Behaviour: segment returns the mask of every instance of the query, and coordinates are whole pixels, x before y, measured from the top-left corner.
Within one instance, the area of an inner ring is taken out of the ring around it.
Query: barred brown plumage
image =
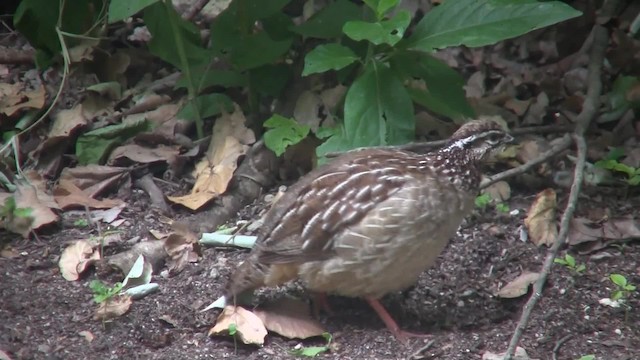
[[[489,153],[513,139],[497,123],[487,120],[475,120],[465,124],[453,134],[445,146],[425,155],[394,149],[371,148],[346,153],[307,174],[291,187],[266,215],[255,246],[246,260],[236,269],[227,285],[225,296],[228,300],[243,292],[266,286],[273,286],[300,278],[310,290],[348,296],[365,297],[388,327],[399,340],[411,334],[400,329],[377,299],[388,293],[404,289],[414,284],[421,273],[433,264],[463,220],[472,210],[480,180],[479,166]]]

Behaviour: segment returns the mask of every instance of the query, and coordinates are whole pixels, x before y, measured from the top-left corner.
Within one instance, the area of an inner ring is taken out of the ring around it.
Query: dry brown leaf
[[[529,236],[533,243],[538,246],[545,245],[552,245],[557,235],[557,229],[555,217],[556,203],[556,194],[554,190],[549,188],[539,193],[528,211],[527,217],[524,221],[530,236]]]
[[[72,183],[92,198],[95,198],[114,189],[118,189],[125,186],[130,186],[130,169],[126,168],[115,167],[95,165],[90,165],[86,166],[81,166],[73,168],[65,168],[60,175],[60,181],[67,181]]]
[[[164,242],[164,248],[169,258],[167,262],[167,265],[171,274],[179,273],[188,263],[198,261],[201,251],[196,234],[193,233],[187,229],[182,227],[177,223],[173,223],[175,232],[169,235]]]
[[[228,184],[232,177],[237,165],[238,158],[247,152],[251,143],[255,142],[255,136],[252,130],[245,127],[245,118],[240,108],[236,104],[236,111],[231,114],[226,114],[219,118],[215,123],[209,149],[204,159],[197,164],[195,171],[196,182],[190,194],[178,197],[167,197],[170,201],[180,204],[192,210],[196,210],[226,191]]]
[[[525,272],[513,280],[508,283],[497,292],[496,296],[503,298],[514,298],[519,297],[525,295],[528,291],[529,286],[537,281],[540,276],[540,273],[529,272]]]
[[[128,144],[115,148],[111,153],[107,161],[107,165],[116,165],[122,163],[124,159],[128,159],[131,161],[144,164],[156,162],[171,162],[176,156],[180,155],[180,150],[178,146],[171,146],[159,145],[153,148],[146,147],[136,144]]]
[[[640,238],[640,223],[637,219],[627,217],[623,218],[613,218],[606,221],[593,222],[585,218],[573,218],[570,223],[570,228],[567,242],[571,245],[576,245],[587,242],[602,240],[608,242],[618,240],[624,240]]]
[[[94,315],[94,319],[103,321],[115,318],[125,314],[129,309],[132,303],[131,297],[126,295],[121,295],[110,299],[104,302],[100,303]]]
[[[81,273],[85,271],[88,266],[94,262],[100,259],[100,253],[94,249],[94,247],[88,242],[84,240],[79,240],[74,243],[63,250],[58,264],[62,275],[67,281],[75,281],[79,279]]]
[[[26,87],[23,83],[10,84],[6,83],[0,83],[0,112],[10,117],[14,115],[18,111],[25,108],[30,108],[39,109],[44,106],[46,93],[44,86],[41,86],[34,90],[30,91],[25,91]]]
[[[93,341],[95,337],[92,332],[88,331],[84,330],[86,331],[82,331],[78,332],[78,335],[82,336],[86,341],[90,343],[91,342]]]
[[[86,207],[93,208],[111,208],[120,206],[125,203],[119,199],[105,199],[99,200],[92,198],[90,193],[81,189],[69,180],[61,179],[54,191],[54,197],[63,210],[74,208],[82,208]]]
[[[511,192],[509,184],[505,181],[499,181],[483,189],[482,193],[487,194],[493,199],[499,202],[504,202],[510,198]]]
[[[8,230],[20,234],[26,238],[32,230],[36,230],[44,226],[57,222],[60,217],[52,211],[51,207],[58,208],[58,206],[47,193],[26,182],[16,184],[16,191],[12,194],[3,193],[0,199],[3,205],[6,197],[12,195],[15,200],[16,207],[30,209],[30,213],[28,217],[15,216],[4,220],[3,226]],[[44,184],[35,184],[39,186]]]
[[[311,317],[308,304],[299,300],[291,298],[283,298],[254,310],[253,313],[260,318],[267,329],[288,338],[293,338],[304,339],[321,335],[326,331],[320,323]]]
[[[267,334],[267,330],[259,317],[250,311],[238,306],[228,305],[224,309],[218,318],[214,327],[209,330],[209,336],[220,335],[225,335],[229,333],[229,328],[233,323],[237,334],[242,342],[246,344],[250,344],[263,345]]]

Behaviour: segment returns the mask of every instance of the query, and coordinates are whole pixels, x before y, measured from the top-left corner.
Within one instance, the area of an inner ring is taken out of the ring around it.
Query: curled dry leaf
[[[513,280],[508,283],[496,293],[496,296],[503,298],[514,298],[519,297],[525,295],[528,291],[529,286],[537,281],[540,276],[539,273],[530,272],[522,273],[522,274]]]
[[[89,265],[100,259],[100,255],[98,251],[93,248],[90,243],[84,240],[80,240],[65,248],[62,253],[58,264],[62,275],[66,280],[71,281],[78,280],[81,273],[84,272]]]
[[[277,301],[273,302],[253,311],[262,321],[267,329],[288,338],[295,338],[304,339],[317,336],[321,336],[326,331],[319,322],[312,318],[310,313],[308,304],[296,299],[290,298],[284,298]]]
[[[214,327],[210,329],[209,336],[229,334],[229,328],[234,326],[237,334],[242,342],[246,344],[250,344],[263,345],[267,334],[267,330],[259,317],[250,311],[238,306],[228,305],[224,309],[218,318]]]
[[[493,199],[499,202],[504,202],[510,198],[511,192],[509,184],[505,181],[499,181],[489,186],[482,191],[483,194],[487,194]]]
[[[187,234],[175,232],[169,235],[164,242],[164,248],[169,258],[167,262],[167,265],[171,274],[175,274],[179,272],[190,262],[196,262],[201,254],[201,248],[195,234],[185,235]]]
[[[245,126],[245,118],[240,108],[236,104],[236,111],[231,114],[226,114],[216,120],[210,144],[205,158],[196,165],[195,173],[196,181],[191,193],[185,196],[175,197],[167,197],[170,201],[180,204],[192,210],[196,210],[225,192],[237,166],[238,158],[247,152],[251,143],[255,142],[255,136],[252,130]]]
[[[582,251],[591,252],[601,249],[612,244],[634,239],[640,238],[640,221],[630,217],[622,218],[611,218],[605,221],[600,221],[594,222],[584,218],[575,218],[570,221],[570,227],[568,237],[568,245],[578,245],[586,243],[592,243],[587,246],[581,248]]]
[[[556,192],[552,189],[546,189],[539,193],[529,209],[525,223],[532,241],[537,246],[553,244],[557,235],[557,230],[555,218],[556,202]]]
[[[94,315],[94,319],[103,321],[115,318],[125,314],[129,309],[132,303],[131,297],[124,295],[120,295],[99,304],[98,308]]]

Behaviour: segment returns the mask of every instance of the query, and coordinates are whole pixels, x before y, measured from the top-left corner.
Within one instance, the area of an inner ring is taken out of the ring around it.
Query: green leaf
[[[582,13],[559,1],[550,1],[540,2],[532,0],[448,0],[427,13],[416,27],[412,35],[403,45],[409,48],[428,52],[452,46],[464,45],[470,47],[476,47],[494,44],[503,40],[521,35],[534,30],[582,15]]]
[[[228,329],[229,335],[234,336],[237,332],[237,325],[234,323],[230,323],[228,327]]]
[[[496,209],[501,212],[504,213],[508,213],[510,209],[508,205],[509,204],[503,203],[500,203],[496,204]]]
[[[285,151],[287,147],[296,144],[305,138],[308,134],[310,130],[308,126],[297,123],[295,120],[283,117],[277,114],[275,114],[264,123],[264,127],[269,129],[264,134],[265,145],[270,149],[278,156],[282,155]]]
[[[559,258],[555,258],[554,260],[554,264],[555,263],[563,265],[567,265],[567,262],[563,259]]]
[[[181,18],[172,6],[167,7],[164,2],[158,2],[146,8],[144,12],[144,21],[147,26],[152,37],[148,44],[150,52],[179,69],[184,71],[177,49],[179,45],[184,47],[189,66],[196,66],[209,61],[213,54],[202,46],[199,29],[192,23]],[[178,27],[178,33],[174,35],[174,31],[170,24],[169,17],[174,17]],[[181,45],[176,42],[176,36],[179,37]]]
[[[636,186],[640,184],[640,175],[635,175],[628,180],[628,184],[632,186]]]
[[[570,267],[575,267],[576,263],[575,258],[572,256],[568,254],[566,254],[565,257],[565,259],[567,263]]]
[[[32,217],[33,211],[33,209],[31,208],[15,208],[14,213],[13,211],[14,216],[23,218],[27,218]]]
[[[402,83],[389,69],[385,64],[374,61],[367,65],[363,74],[355,80],[347,93],[344,108],[344,114],[345,134],[352,148],[358,147],[405,143],[415,138],[415,121],[412,102]]]
[[[232,63],[239,71],[255,68],[263,65],[272,63],[288,52],[293,40],[292,38],[284,40],[273,40],[265,31],[247,36],[241,38],[239,43],[235,44],[230,53],[230,59]]]
[[[586,268],[587,267],[583,264],[581,264],[576,268],[576,272],[579,272],[577,273],[583,272]]]
[[[316,153],[318,157],[318,165],[324,164],[327,161],[326,154],[334,152],[342,152],[353,148],[350,141],[346,137],[343,125],[340,125],[333,128],[320,127],[316,132],[316,136],[322,139],[326,138],[327,140],[316,148]]]
[[[586,355],[582,356],[578,359],[576,360],[595,360],[595,355]]]
[[[425,81],[426,89],[411,88],[407,89],[413,101],[436,113],[449,117],[455,120],[475,117],[475,112],[467,101],[463,87],[465,82],[459,73],[440,60],[433,57],[428,54],[414,51],[402,51],[391,59],[391,65],[393,69],[404,74],[404,78],[419,78]]]
[[[378,22],[350,21],[345,24],[343,28],[343,32],[352,39],[357,41],[366,40],[376,45],[379,45],[384,43],[392,46],[399,42],[402,38],[406,29],[411,21],[409,11],[403,10],[397,13],[392,19]]]
[[[329,350],[330,349],[326,346],[316,346],[312,347],[303,347],[299,349],[297,349],[291,350],[291,354],[298,356],[313,357],[315,357],[320,354]]]
[[[139,133],[151,129],[150,123],[145,118],[130,122],[125,122],[121,124],[108,126],[88,132],[80,136],[76,142],[76,153],[79,163],[83,165],[100,163],[105,160],[111,150],[125,141]]]
[[[387,11],[397,5],[398,0],[364,0],[365,4],[369,7],[375,12],[378,19],[381,19]]]
[[[196,81],[195,86],[199,86],[199,90],[203,90],[214,86],[231,87],[243,87],[248,85],[248,76],[235,71],[230,70],[208,69],[208,66],[200,66],[192,69],[192,74]],[[187,80],[183,74],[174,87],[178,88],[187,88],[189,85]]]
[[[337,44],[324,44],[316,47],[305,56],[305,66],[301,76],[306,76],[310,74],[324,72],[330,70],[339,70],[349,65],[358,59],[357,55],[350,49],[344,46]]]
[[[285,64],[268,64],[257,68],[249,70],[250,87],[257,92],[274,97],[278,97],[282,92],[292,76],[292,72],[291,67]]]
[[[195,103],[198,108],[201,118],[205,118],[221,114],[223,111],[228,112],[233,112],[234,107],[232,100],[227,95],[216,93],[198,96],[195,100]],[[177,115],[178,118],[186,119],[191,121],[195,121],[197,117],[194,107],[194,102],[188,102],[179,112]]]
[[[148,6],[153,4],[160,0],[111,0],[109,6],[108,15],[109,23],[113,23],[118,21],[123,20],[134,15],[142,10]]]
[[[620,287],[624,288],[627,284],[627,280],[623,275],[617,274],[611,274],[610,277],[610,279],[612,282]]]
[[[622,291],[618,290],[617,290],[612,293],[611,298],[613,300],[618,300],[622,298],[623,298],[624,295]]]
[[[298,34],[308,37],[325,39],[336,38],[342,36],[342,28],[347,21],[359,19],[361,11],[359,6],[348,0],[338,0],[331,3],[315,14],[305,22],[298,26],[290,29],[292,31]]]
[[[488,194],[483,194],[476,197],[474,202],[476,207],[484,209],[490,203],[491,199],[490,195]]]

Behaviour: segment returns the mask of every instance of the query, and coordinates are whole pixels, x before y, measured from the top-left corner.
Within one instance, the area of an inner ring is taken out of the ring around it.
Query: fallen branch
[[[594,25],[592,43],[588,68],[588,89],[581,113],[577,117],[576,126],[573,136],[577,149],[577,158],[574,171],[574,177],[566,207],[561,219],[560,229],[554,244],[550,249],[546,257],[538,280],[533,287],[533,293],[525,305],[519,321],[510,342],[503,360],[511,360],[517,346],[528,323],[533,309],[542,295],[543,287],[551,270],[555,258],[559,250],[565,243],[568,235],[570,221],[573,217],[584,176],[584,168],[586,161],[587,144],[584,138],[584,134],[590,123],[596,115],[600,102],[599,98],[602,88],[601,75],[605,52],[609,39],[609,34],[606,28],[598,22]],[[604,3],[599,19],[609,19],[614,13],[618,6],[618,0],[609,0]]]

